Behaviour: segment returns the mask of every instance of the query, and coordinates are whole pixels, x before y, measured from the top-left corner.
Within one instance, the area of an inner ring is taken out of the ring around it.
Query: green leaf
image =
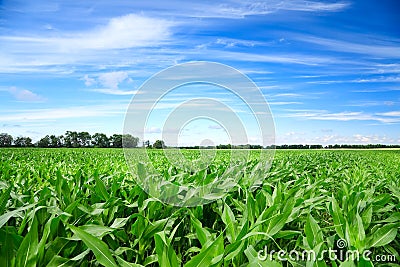
[[[232,211],[229,206],[225,203],[224,204],[224,209],[221,218],[224,223],[225,223],[226,229],[226,234],[229,242],[232,243],[236,238],[236,232],[235,228],[236,222],[235,217]]]
[[[74,266],[74,262],[66,258],[60,257],[62,256],[55,255],[51,260],[46,266],[47,267],[65,267]]]
[[[100,196],[102,199],[108,201],[110,197],[108,193],[105,185],[103,181],[100,179],[99,174],[97,169],[96,169],[93,175],[95,182],[96,180],[95,190],[98,196]]]
[[[176,267],[180,266],[177,256],[170,244],[170,240],[165,236],[165,232],[163,231],[156,234],[155,233],[154,239],[155,237],[156,252],[158,256],[158,262],[160,266],[171,267]]]
[[[247,192],[246,204],[247,208],[245,211],[247,214],[247,219],[252,225],[254,222],[254,218],[259,214],[259,210],[257,215],[257,208],[255,200],[251,192]]]
[[[244,252],[249,262],[246,266],[251,267],[281,267],[283,266],[279,263],[270,259],[268,253],[267,255],[263,255],[263,253],[260,253],[260,254],[256,251],[252,245],[250,245]]]
[[[191,218],[191,222],[192,226],[194,226],[198,240],[203,247],[209,239],[210,239],[211,235],[202,225],[200,221],[192,215]]]
[[[78,264],[75,262],[78,262],[84,258],[90,251],[90,249],[88,249],[86,250],[74,257],[70,259],[64,258],[57,255],[55,255],[52,259],[46,266],[47,267],[62,267],[71,266],[75,266]]]
[[[372,234],[372,235],[369,240],[369,247],[377,247],[386,245],[393,241],[396,237],[399,224],[395,223],[397,224],[387,224],[380,228]]]
[[[369,226],[371,222],[372,218],[372,214],[373,210],[372,205],[368,205],[370,206],[365,210],[362,212],[361,216],[364,227],[364,229],[368,229]]]
[[[383,220],[377,221],[374,223],[392,223],[399,222],[400,220],[400,212],[395,212],[392,214],[387,218]]]
[[[286,223],[287,220],[290,215],[291,214],[281,214],[275,217],[269,222],[268,227],[266,231],[269,234],[267,235],[273,236],[277,233],[283,228]]]
[[[307,242],[309,246],[311,249],[315,247],[318,244],[322,242],[323,242],[323,236],[320,228],[318,224],[311,214],[310,214],[307,219],[305,226],[305,231]]]
[[[334,196],[332,196],[331,207],[330,211],[332,216],[335,227],[335,229],[341,239],[345,239],[345,231],[343,230],[345,223],[344,224],[344,219],[341,208],[339,206]]]
[[[365,236],[365,232],[362,219],[358,213],[356,215],[356,223],[354,223],[354,229],[355,229],[354,233],[356,242],[355,247],[360,250],[358,251],[363,251],[364,247]]]
[[[20,246],[21,243],[23,239],[24,238],[17,234],[17,229],[16,231],[15,227],[10,226],[6,226],[1,229],[0,230],[0,266],[14,266],[15,260],[15,255],[17,250]]]
[[[36,205],[34,204],[31,204],[24,206],[12,211],[10,211],[0,216],[0,228],[1,228],[7,223],[9,219],[19,214],[20,212],[33,207]]]
[[[32,224],[27,234],[24,238],[17,252],[16,257],[16,266],[21,267],[26,267],[30,266],[35,267],[37,263],[38,243],[38,223],[35,215]]]
[[[143,233],[143,236],[140,238],[143,238],[145,240],[153,238],[153,237],[155,234],[156,233],[162,231],[164,228],[169,219],[167,218],[165,218],[148,224]]]
[[[240,253],[242,253],[243,248],[247,242],[244,242],[238,241],[232,244],[227,245],[225,251],[226,256],[224,257],[224,261],[229,261],[233,259],[235,257]]]
[[[356,266],[353,261],[348,260],[346,261],[341,263],[340,266],[341,267],[356,267]]]
[[[100,238],[110,233],[116,229],[114,229],[106,226],[90,224],[87,224],[85,225],[80,226],[80,229],[91,235],[95,236],[96,237],[100,237]]]
[[[117,260],[119,264],[119,266],[124,267],[142,267],[144,266],[139,264],[133,263],[128,262],[121,258],[122,257],[117,256]]]
[[[10,197],[10,196],[13,186],[9,186],[5,192],[1,195],[0,200],[0,215],[4,213],[7,203]]]
[[[214,259],[217,258],[222,261],[222,257],[220,257],[224,252],[223,236],[221,233],[216,239],[216,240],[211,243],[207,242],[198,255],[194,256],[190,261],[185,264],[185,267],[189,267],[206,266],[218,265],[220,263],[218,262],[213,262]]]
[[[41,240],[40,241],[38,244],[38,261],[39,265],[41,263],[44,256],[46,242],[48,238],[51,233],[51,228],[52,224],[57,223],[60,219],[59,217],[55,219],[53,214],[51,217],[46,223],[44,227],[44,229]]]
[[[102,264],[107,267],[112,267],[117,266],[117,265],[107,245],[101,240],[93,236],[81,229],[72,225],[68,225],[75,235],[77,235],[85,244],[88,248],[92,250],[98,262]]]
[[[130,216],[126,218],[116,218],[113,223],[110,227],[113,228],[120,228],[124,227],[130,218]]]
[[[299,231],[293,230],[283,230],[281,231],[280,231],[273,237],[276,238],[289,239],[294,237],[295,236],[299,235],[303,232]]]

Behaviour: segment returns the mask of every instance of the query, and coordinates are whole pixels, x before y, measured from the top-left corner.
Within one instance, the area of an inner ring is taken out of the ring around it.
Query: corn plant
[[[255,150],[246,161],[236,163],[243,171],[230,173],[237,183],[225,196],[207,204],[190,207],[177,207],[163,203],[152,194],[147,194],[137,182],[135,175],[148,175],[148,172],[130,173],[121,149],[0,149],[0,266],[231,266],[399,266],[400,258],[400,154],[397,150],[385,151],[299,151],[293,150],[277,151],[270,171],[261,167]],[[179,168],[164,157],[162,151],[152,150],[150,154],[153,166],[161,178],[178,183],[206,184],[223,175],[229,169],[230,151],[219,150],[213,162],[205,170],[199,163]],[[274,253],[266,255],[267,251],[310,251],[314,257],[293,258],[289,253],[281,255]],[[349,250],[360,254],[370,252],[369,259],[342,257]],[[183,151],[186,158],[196,161],[198,151]],[[376,260],[378,255],[391,255],[384,261]],[[336,250],[335,259],[323,252]]]

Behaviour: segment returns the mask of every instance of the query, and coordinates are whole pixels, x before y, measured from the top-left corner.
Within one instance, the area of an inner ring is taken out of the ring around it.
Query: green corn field
[[[247,172],[239,173],[238,184],[224,197],[204,205],[189,207],[181,207],[164,204],[142,190],[129,170],[122,149],[51,149],[23,148],[23,149],[0,149],[0,266],[212,266],[400,266],[400,150],[277,150],[270,171],[253,173]],[[164,163],[159,150],[151,150],[155,167],[167,176],[187,178],[193,182],[217,176],[226,168],[227,154],[218,153],[214,163],[209,166],[207,172],[196,171],[187,173]],[[261,177],[262,185],[249,191],[248,181],[253,174]],[[186,151],[189,156],[197,151]],[[246,162],[251,165],[258,162]]]

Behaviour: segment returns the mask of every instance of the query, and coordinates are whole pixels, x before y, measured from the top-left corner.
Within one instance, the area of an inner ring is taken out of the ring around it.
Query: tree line
[[[103,133],[96,133],[92,135],[87,132],[68,131],[63,135],[47,135],[33,144],[31,137],[17,137],[14,139],[10,134],[4,133],[0,133],[0,147],[32,147],[55,148],[68,147],[66,148],[95,147],[106,148],[110,147],[114,148],[129,147],[137,147],[140,139],[129,134],[115,134],[108,136]]]
[[[295,145],[297,144],[292,145],[288,145],[284,144],[286,145],[274,145],[266,148],[285,149],[336,149],[364,149],[385,148],[400,148],[400,145],[395,145],[375,144],[345,144],[325,145],[327,146],[319,145],[301,145],[303,144]]]
[[[139,138],[128,134],[115,134],[108,136],[103,133],[96,133],[92,135],[87,132],[66,131],[65,135],[47,135],[34,143],[30,137],[18,137],[14,138],[10,134],[4,133],[0,133],[0,147],[32,147],[55,148],[67,147],[68,148],[90,147],[109,148],[121,148],[123,147],[134,148],[139,146]],[[400,145],[370,144],[365,145],[359,144],[343,144],[327,145],[325,146],[316,144],[312,145],[294,144],[289,145],[286,144],[282,145],[274,145],[265,147],[271,149],[341,149],[361,149],[384,148],[400,148]],[[241,145],[221,144],[216,146],[217,149],[260,149],[263,147],[259,145]],[[167,148],[163,140],[157,140],[152,144],[147,140],[142,143],[142,147],[153,148]],[[179,147],[187,149],[212,148],[212,147],[187,146],[189,147]]]

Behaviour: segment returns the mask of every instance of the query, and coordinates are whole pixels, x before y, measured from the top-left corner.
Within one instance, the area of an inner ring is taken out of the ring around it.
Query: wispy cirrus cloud
[[[120,83],[125,82],[123,81],[132,82],[132,81],[131,77],[130,79],[127,72],[123,71],[115,71],[113,72],[103,73],[98,75],[98,79],[99,83],[106,87],[109,87],[113,89],[117,89]]]
[[[279,63],[294,64],[312,66],[324,65],[329,64],[347,64],[351,61],[338,58],[327,56],[319,56],[310,54],[282,53],[269,53],[264,54],[248,52],[242,52],[224,51],[218,50],[210,49],[206,51],[205,56],[216,59],[223,60],[241,61],[263,63]]]
[[[83,80],[86,86],[88,86],[88,87],[96,84],[97,82],[95,78],[89,77],[88,73],[87,75],[86,73],[83,78],[80,80]]]
[[[312,84],[329,84],[350,83],[396,83],[400,82],[400,76],[386,75],[384,76],[371,76],[367,78],[350,79],[348,80],[343,79],[327,80],[307,81],[307,83]]]
[[[373,77],[364,79],[360,79],[352,80],[352,82],[361,83],[385,83],[400,82],[400,76],[383,76],[379,77]]]
[[[57,31],[57,34],[44,32],[28,31],[21,33],[0,34],[0,72],[12,73],[25,72],[39,72],[48,73],[49,71],[62,73],[92,66],[99,68],[114,67],[118,66],[139,64],[140,62],[155,63],[155,59],[150,60],[143,55],[154,53],[153,49],[169,41],[173,34],[173,27],[177,24],[174,21],[162,18],[149,17],[141,14],[129,14],[111,18],[104,24],[95,24],[91,28],[84,30]],[[163,62],[167,58],[170,62],[175,57],[167,55],[161,55],[157,57],[157,63]],[[141,51],[130,52],[130,49],[144,49]],[[110,53],[110,51],[120,51],[117,53]]]
[[[94,89],[89,89],[89,91],[105,94],[114,95],[121,95],[119,96],[128,95],[133,95],[137,93],[139,91],[135,90],[123,90],[115,88],[98,88]]]
[[[318,111],[314,111],[310,110],[305,112],[299,112],[289,113],[279,116],[291,118],[296,118],[308,120],[331,121],[377,121],[385,124],[400,123],[400,113],[396,112],[376,113],[366,113],[359,111],[348,111],[338,112]]]
[[[42,102],[46,100],[45,98],[29,90],[25,89],[21,89],[13,86],[14,87],[10,87],[7,91],[18,101],[27,102]]]
[[[400,111],[392,111],[388,112],[379,113],[377,114],[383,116],[396,117],[400,117]]]
[[[349,136],[337,134],[329,134],[331,135],[326,135],[310,138],[310,143],[325,144],[372,144],[370,143],[379,144],[395,144],[397,140],[394,138],[384,135],[380,135],[376,134],[372,135],[358,134],[354,134]]]
[[[268,104],[271,105],[299,105],[303,104],[303,102],[287,101],[269,101]]]
[[[340,11],[350,6],[349,2],[340,1],[328,3],[320,1],[302,0],[288,0],[280,1],[274,0],[266,2],[267,1],[236,1],[226,1],[217,5],[214,4],[210,5],[205,4],[199,5],[194,5],[194,9],[187,15],[193,17],[226,18],[243,18],[247,16],[272,14],[281,11],[317,12],[335,12]]]
[[[358,101],[356,102],[354,101],[347,105],[347,106],[364,107],[382,106],[393,106],[399,103],[391,100],[387,100],[385,101]]]
[[[0,39],[4,42],[11,42],[23,45],[29,44],[33,49],[41,47],[55,51],[71,51],[93,49],[98,50],[121,49],[135,47],[154,46],[169,38],[171,33],[170,29],[174,24],[173,22],[158,18],[152,18],[141,15],[133,14],[129,14],[123,16],[111,18],[107,24],[86,31],[66,32],[57,37],[49,36],[1,36]]]
[[[91,87],[93,86],[100,85],[104,88],[95,88],[89,89],[89,91],[106,94],[113,95],[134,95],[138,90],[123,90],[119,89],[120,83],[131,83],[133,80],[129,77],[128,72],[124,71],[112,71],[114,72],[101,73],[97,75],[93,76],[85,75],[82,79],[87,87]]]
[[[0,122],[22,122],[43,121],[47,121],[67,119],[74,118],[86,118],[91,117],[95,118],[107,116],[111,116],[120,114],[124,114],[126,110],[126,106],[128,102],[124,103],[120,102],[116,102],[116,103],[100,105],[71,106],[67,107],[59,108],[26,109],[20,110],[15,110],[12,112],[3,112],[0,116]]]
[[[379,41],[381,42],[375,41],[381,38],[377,36],[370,36],[368,40],[363,40],[362,42],[342,40],[338,39],[326,38],[316,36],[308,35],[302,35],[294,34],[292,38],[300,41],[317,45],[329,50],[342,52],[362,54],[373,56],[383,57],[392,59],[395,58],[400,58],[400,49],[398,43],[399,40],[389,40],[385,42]],[[356,37],[355,40],[359,40]]]

